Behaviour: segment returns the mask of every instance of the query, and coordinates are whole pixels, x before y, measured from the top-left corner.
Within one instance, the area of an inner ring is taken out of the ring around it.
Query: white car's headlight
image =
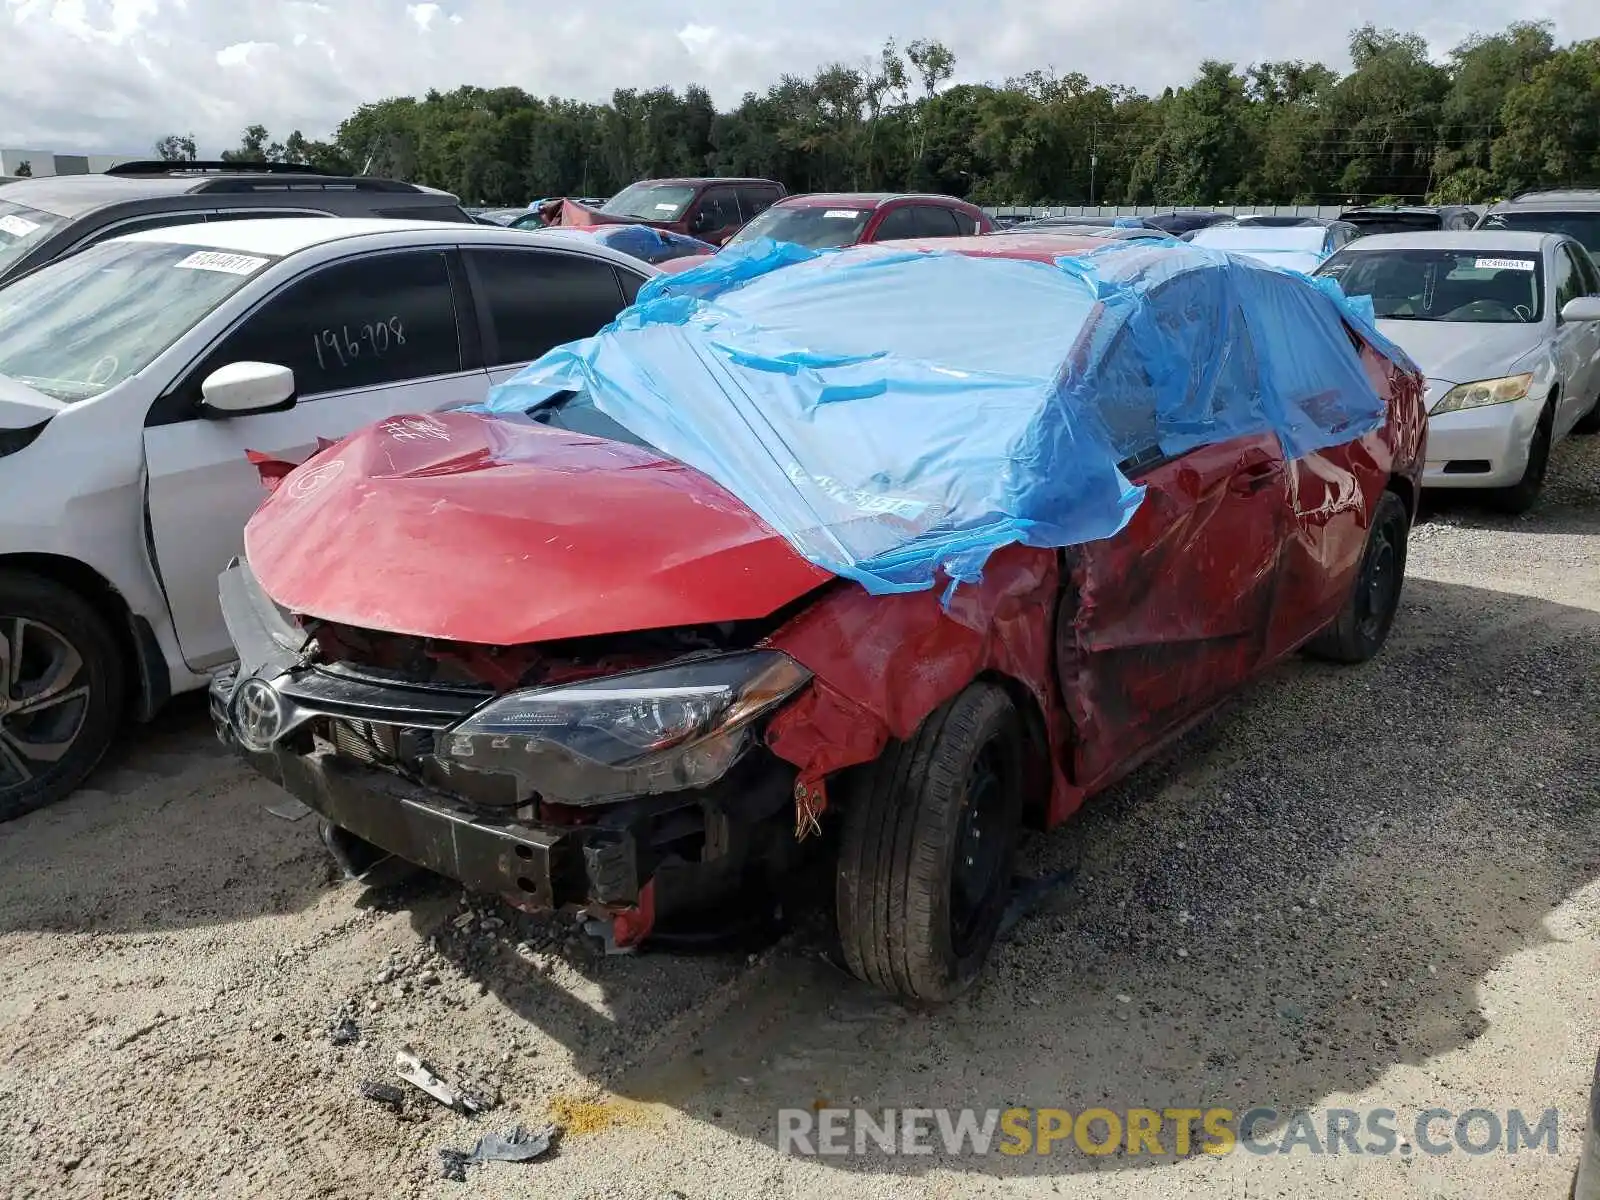
[[[808,683],[811,673],[778,651],[750,651],[507,694],[495,700],[440,736],[435,755],[451,768],[511,776],[523,797],[533,792],[560,803],[589,804],[705,786],[722,777],[748,746],[753,722]]]
[[[1430,415],[1436,415],[1519,400],[1527,395],[1533,380],[1532,372],[1467,383],[1453,387],[1435,404]]]

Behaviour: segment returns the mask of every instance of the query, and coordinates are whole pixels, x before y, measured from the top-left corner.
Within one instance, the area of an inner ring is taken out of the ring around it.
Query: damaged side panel
[[[1057,652],[1062,694],[1074,731],[1074,778],[1091,790],[1125,770],[1165,736],[1237,686],[1261,665],[1278,572],[1285,489],[1285,464],[1275,439],[1268,435],[1203,447],[1155,469],[1143,480],[1147,499],[1126,530],[1115,538],[1069,551],[1075,607],[1057,626]]]
[[[981,584],[958,591],[948,611],[942,607],[938,592],[926,591],[874,597],[859,587],[842,587],[772,635],[768,644],[787,653],[815,674],[813,685],[770,723],[766,739],[772,751],[800,769],[800,790],[807,798],[799,815],[802,823],[825,803],[820,782],[833,772],[876,759],[890,739],[908,739],[927,716],[981,674],[992,672],[1018,682],[1031,693],[1044,717],[1052,764],[1048,816],[1052,822],[1064,819],[1083,799],[1061,769],[1070,740],[1050,675],[1051,629],[1060,592],[1058,552],[1012,546],[997,552],[988,562]]]

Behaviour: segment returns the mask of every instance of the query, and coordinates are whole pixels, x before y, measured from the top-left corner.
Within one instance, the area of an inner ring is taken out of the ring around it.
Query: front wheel
[[[1589,411],[1574,424],[1571,431],[1575,434],[1586,435],[1600,433],[1600,394],[1597,394],[1595,402]]]
[[[1376,655],[1385,642],[1398,608],[1403,584],[1410,519],[1408,508],[1396,493],[1385,490],[1374,510],[1363,557],[1352,592],[1336,621],[1309,643],[1305,650],[1311,656],[1347,664],[1363,663]]]
[[[1489,502],[1499,511],[1513,515],[1525,514],[1536,504],[1545,484],[1553,438],[1553,409],[1548,407],[1540,419],[1530,440],[1527,462],[1523,476],[1516,484],[1489,493]]]
[[[1023,804],[1025,749],[1021,719],[1005,691],[992,683],[974,683],[929,716],[909,741],[892,743],[876,761],[856,771],[842,792],[845,814],[836,887],[838,923],[846,963],[859,978],[907,1000],[937,1002],[953,998],[972,984],[994,942],[1007,899]]]
[[[101,616],[80,595],[47,579],[25,574],[0,575],[0,821],[10,820],[65,797],[91,772],[109,747],[118,725],[123,701],[123,667],[115,639]]]

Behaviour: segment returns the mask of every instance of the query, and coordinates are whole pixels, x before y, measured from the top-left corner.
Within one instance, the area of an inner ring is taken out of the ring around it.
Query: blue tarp
[[[682,257],[716,254],[718,247],[687,235],[640,224],[615,224],[591,226],[553,227],[546,232],[567,233],[591,237],[596,241],[645,262],[656,264]]]
[[[567,391],[664,453],[708,474],[747,504],[810,560],[879,594],[975,580],[992,551],[1014,542],[1053,548],[1108,537],[1122,528],[1143,498],[1118,465],[1158,448],[1167,455],[1251,433],[1275,432],[1290,457],[1350,440],[1378,427],[1385,413],[1339,320],[1342,314],[1376,340],[1369,314],[1305,279],[1176,242],[1128,241],[1051,262],[874,247],[821,252],[763,239],[729,249],[687,272],[650,281],[631,308],[595,337],[557,348],[488,395],[485,411],[522,414]]]

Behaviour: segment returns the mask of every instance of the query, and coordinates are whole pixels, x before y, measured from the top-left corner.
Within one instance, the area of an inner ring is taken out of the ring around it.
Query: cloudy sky
[[[295,128],[324,137],[361,102],[462,84],[515,85],[534,93],[604,100],[614,88],[703,83],[724,106],[788,71],[805,72],[827,61],[862,62],[887,38],[939,37],[957,53],[959,80],[996,79],[1040,66],[1151,89],[1184,82],[1205,56],[1242,62],[1309,57],[1343,67],[1346,32],[1367,20],[1415,29],[1440,53],[1477,29],[1496,29],[1518,19],[1554,18],[1561,40],[1600,36],[1600,4],[1592,0],[1359,0],[1342,6],[1314,0],[1077,0],[811,0],[746,0],[713,4],[675,0],[592,0],[587,6],[496,0],[0,0],[0,146],[58,151],[146,152],[166,132],[194,132],[205,156],[235,144],[244,125],[260,121],[280,137]]]

